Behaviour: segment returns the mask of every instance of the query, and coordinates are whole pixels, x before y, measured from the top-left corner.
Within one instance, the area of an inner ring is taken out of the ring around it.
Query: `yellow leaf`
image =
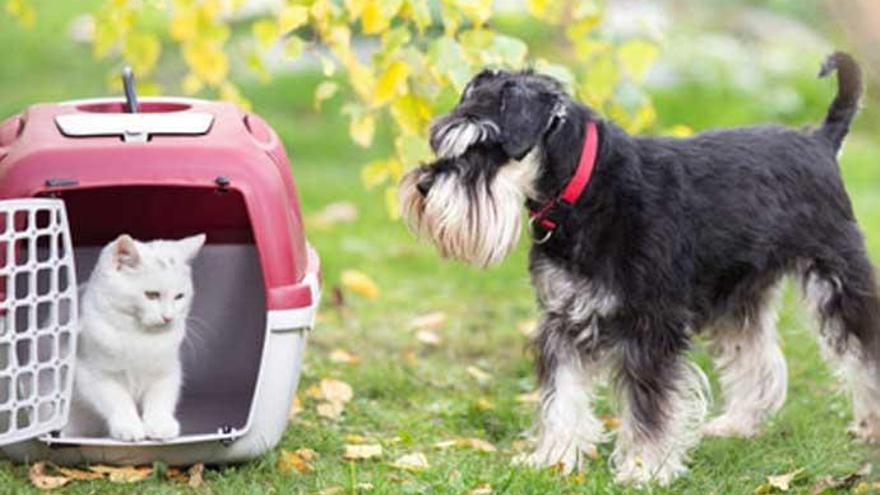
[[[382,456],[382,446],[379,444],[363,444],[361,445],[345,445],[343,457],[349,460],[361,460],[374,458]]]
[[[410,321],[409,325],[411,328],[423,330],[435,330],[444,326],[447,320],[447,314],[441,311],[436,311],[428,313],[419,316]]]
[[[402,8],[401,13],[402,17],[411,19],[420,33],[423,33],[425,29],[431,25],[432,19],[430,8],[427,0],[406,0]]]
[[[175,41],[180,42],[186,42],[195,39],[198,35],[199,16],[198,12],[195,8],[187,7],[182,8],[176,8],[173,16],[170,21],[169,28],[170,37]]]
[[[618,81],[618,71],[613,59],[609,56],[601,56],[596,58],[591,66],[581,87],[581,91],[584,98],[588,103],[596,107],[601,107],[611,96]]]
[[[430,467],[426,455],[420,452],[408,454],[402,456],[392,463],[390,465],[395,468],[408,471],[422,471]]]
[[[305,43],[301,37],[290,35],[292,36],[288,36],[284,43],[284,47],[285,55],[289,58],[294,60],[299,58],[304,50],[305,46]]]
[[[71,468],[57,466],[53,466],[55,470],[62,475],[75,480],[90,480],[101,479],[105,476],[103,474]]]
[[[352,22],[358,19],[361,15],[368,0],[345,0],[344,4],[349,16],[349,20]]]
[[[322,397],[329,402],[346,403],[350,401],[353,397],[353,391],[350,385],[342,381],[330,378],[321,379],[320,385],[319,385]]]
[[[314,99],[315,108],[319,109],[324,101],[333,97],[338,90],[338,84],[332,81],[322,81],[315,90]]]
[[[161,45],[158,39],[155,35],[147,33],[131,33],[125,41],[123,48],[123,56],[132,67],[136,74],[142,76],[149,74],[155,65],[159,57],[161,49]]]
[[[348,81],[362,101],[369,101],[372,97],[375,84],[375,80],[370,68],[356,61],[348,61],[345,65],[346,69],[349,73]]]
[[[277,464],[278,470],[285,475],[289,475],[295,472],[305,474],[313,471],[315,468],[309,463],[314,457],[314,452],[310,449],[302,449],[292,452],[286,449],[282,449]]]
[[[341,275],[341,281],[343,286],[349,290],[368,299],[375,299],[379,297],[380,291],[379,287],[369,276],[362,272],[355,270],[344,270]]]
[[[648,70],[657,58],[659,51],[655,45],[647,41],[635,39],[627,42],[618,48],[618,55],[623,66],[631,78],[640,81],[644,78]]]
[[[269,20],[265,19],[254,22],[252,26],[252,33],[261,48],[266,49],[270,48],[278,39],[280,35],[279,31],[278,24]]]
[[[405,62],[399,61],[395,61],[390,64],[378,79],[372,103],[374,107],[382,106],[396,96],[406,91],[406,81],[410,73],[410,68]]]
[[[340,418],[344,410],[344,404],[335,402],[322,402],[316,406],[316,411],[319,416],[329,419],[335,420]]]
[[[601,418],[601,420],[604,426],[609,429],[616,429],[620,427],[621,421],[618,417],[614,416],[605,416]]]
[[[21,26],[27,29],[32,28],[36,20],[36,11],[28,0],[7,0],[6,5],[6,11],[19,22]]]
[[[420,135],[425,131],[430,121],[431,115],[431,110],[429,104],[421,97],[415,94],[405,94],[393,101],[391,105],[391,114],[398,126],[406,133]]]
[[[423,344],[430,346],[438,346],[442,344],[442,338],[436,333],[430,330],[420,330],[416,332],[416,339]]]
[[[464,14],[475,27],[481,26],[487,22],[491,16],[492,10],[492,0],[447,0],[452,4],[453,8]]]
[[[203,81],[215,86],[220,85],[225,79],[229,70],[229,64],[226,55],[218,45],[201,40],[197,40],[193,42],[186,44],[183,49],[184,58],[193,73]]]
[[[490,453],[498,451],[496,447],[487,441],[477,438],[459,438],[457,439],[449,440],[436,443],[433,447],[440,449],[446,449],[451,447],[460,448],[470,448],[482,452]]]
[[[375,130],[375,117],[371,114],[365,114],[361,116],[353,116],[353,117],[350,123],[349,132],[351,137],[355,143],[363,147],[369,146],[372,142]]]
[[[354,355],[343,349],[334,349],[329,356],[330,361],[334,363],[352,365],[360,363],[360,358],[358,356]]]
[[[465,369],[467,373],[478,382],[483,383],[487,382],[493,378],[491,374],[475,366],[469,366]]]
[[[71,478],[65,476],[49,475],[46,471],[46,462],[37,462],[31,466],[28,472],[28,476],[29,480],[33,486],[41,490],[51,490],[62,487],[71,481]]]
[[[791,484],[797,476],[804,472],[803,467],[796,470],[782,475],[772,475],[767,477],[767,481],[769,485],[782,491],[788,491]]]
[[[325,77],[331,77],[335,74],[336,70],[336,65],[332,58],[324,56],[319,56],[322,68],[322,72]]]
[[[309,11],[307,7],[300,5],[287,5],[282,8],[278,15],[278,28],[281,33],[284,34],[288,33],[306,24],[308,20]]]
[[[292,419],[301,412],[302,412],[303,408],[302,403],[298,395],[295,395],[291,403],[289,411],[289,418]]]
[[[202,89],[203,85],[202,81],[195,74],[189,73],[182,82],[182,89],[185,95],[192,95],[196,93]]]
[[[365,0],[361,12],[361,18],[362,32],[365,34],[377,34],[386,30],[390,25],[391,20],[398,12],[402,4],[401,0]]]
[[[204,464],[198,463],[190,467],[187,471],[189,478],[187,485],[190,487],[188,488],[197,489],[204,485],[203,472],[204,474]]]
[[[376,160],[365,165],[361,170],[361,180],[364,186],[368,189],[375,187],[387,181],[390,176],[389,162],[385,160]]]

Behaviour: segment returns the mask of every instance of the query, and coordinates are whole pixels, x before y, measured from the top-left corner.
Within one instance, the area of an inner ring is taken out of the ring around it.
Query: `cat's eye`
[[[184,298],[184,294],[183,293],[179,293],[175,295],[175,300],[180,300]]]
[[[156,291],[148,291],[144,292],[145,297],[149,300],[158,300],[160,297],[160,292]]]

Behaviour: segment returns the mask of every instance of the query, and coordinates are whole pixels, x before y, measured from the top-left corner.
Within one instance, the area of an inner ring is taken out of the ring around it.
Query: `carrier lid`
[[[118,136],[125,142],[147,142],[153,135],[197,136],[207,134],[215,120],[213,114],[202,112],[174,112],[172,113],[76,113],[57,115],[54,121],[63,135],[70,137],[95,137]]]

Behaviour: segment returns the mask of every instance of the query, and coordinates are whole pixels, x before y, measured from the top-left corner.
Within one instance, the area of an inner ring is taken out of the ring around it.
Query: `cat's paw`
[[[146,435],[144,424],[137,418],[126,417],[122,418],[111,418],[108,422],[110,437],[123,441],[134,442],[144,440]]]
[[[172,415],[152,415],[144,417],[144,426],[147,437],[152,439],[161,440],[165,440],[177,437],[180,433],[180,428],[179,423]]]

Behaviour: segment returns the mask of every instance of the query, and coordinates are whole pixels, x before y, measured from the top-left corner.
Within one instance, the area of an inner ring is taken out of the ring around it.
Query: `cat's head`
[[[158,240],[142,243],[124,233],[104,248],[91,282],[100,285],[99,295],[115,310],[134,317],[145,331],[158,332],[174,328],[182,328],[191,306],[194,291],[191,272],[191,263],[205,242],[205,235],[201,234],[179,240]]]

